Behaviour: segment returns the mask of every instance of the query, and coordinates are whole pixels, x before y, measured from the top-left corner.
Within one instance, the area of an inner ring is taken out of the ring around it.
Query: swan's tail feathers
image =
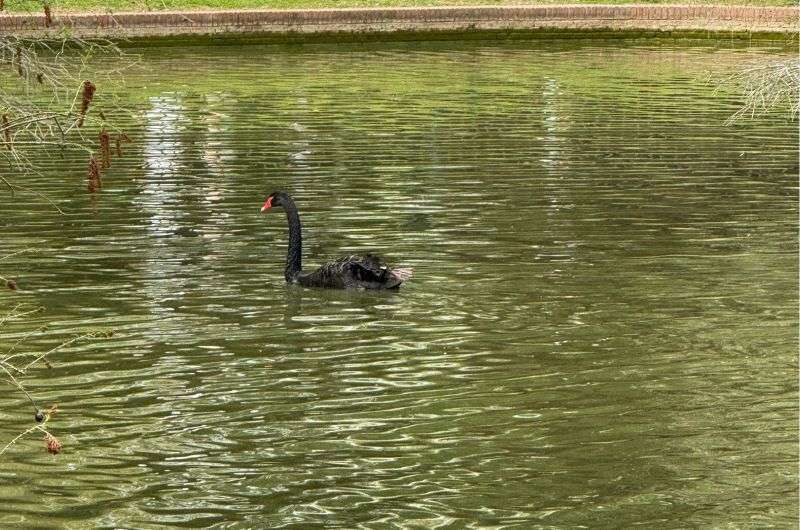
[[[403,282],[408,281],[412,277],[413,273],[413,268],[396,268],[391,270],[391,273],[397,278]]]

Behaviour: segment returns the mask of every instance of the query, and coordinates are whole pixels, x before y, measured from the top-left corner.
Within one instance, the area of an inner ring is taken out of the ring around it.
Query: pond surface
[[[20,303],[47,308],[42,315],[4,325],[3,349],[39,324],[50,326],[27,342],[27,349],[48,348],[82,331],[113,329],[115,335],[69,346],[31,374],[28,389],[43,403],[60,405],[49,427],[64,443],[64,453],[52,458],[33,435],[3,454],[0,470],[0,526],[36,528],[276,527],[409,528],[718,528],[793,527],[797,514],[798,208],[797,125],[775,115],[723,126],[739,102],[707,81],[773,49],[647,42],[541,42],[518,43],[281,47],[172,48],[142,52],[145,68],[131,75],[124,100],[141,111],[136,122],[122,122],[133,141],[105,175],[101,193],[86,194],[84,155],[52,156],[51,168],[26,183],[59,204],[66,216],[32,195],[0,195],[3,255],[25,249],[37,250],[4,259],[2,275],[19,278],[20,291],[0,293],[0,309]],[[267,193],[288,190],[301,206],[307,267],[344,254],[375,251],[416,273],[398,293],[335,292],[287,287],[282,279],[287,235],[284,215],[258,215]],[[34,423],[25,398],[9,390],[1,398],[3,443]]]

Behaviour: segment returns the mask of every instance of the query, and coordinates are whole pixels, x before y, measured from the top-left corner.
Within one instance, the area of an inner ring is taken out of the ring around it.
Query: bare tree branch
[[[755,117],[777,109],[785,109],[791,119],[797,119],[800,108],[800,59],[794,57],[778,59],[760,59],[746,64],[735,73],[723,79],[717,83],[718,89],[731,87],[745,96],[741,108],[728,118],[725,125],[730,125],[742,119]]]
[[[14,174],[26,176],[36,172],[43,164],[42,148],[56,148],[63,154],[82,150],[90,160],[97,153],[100,143],[99,132],[105,130],[117,131],[113,124],[108,122],[104,111],[119,111],[110,88],[120,84],[122,73],[135,64],[110,40],[86,40],[63,31],[49,40],[24,38],[11,35],[0,35],[0,164],[6,164]],[[31,193],[44,199],[62,213],[55,203],[32,189],[18,184],[9,177],[0,177],[12,195],[16,191]],[[111,66],[101,69],[94,67],[95,60],[102,58]],[[102,95],[101,102],[95,101],[95,92]],[[109,166],[109,160],[104,160],[104,169]],[[102,109],[95,109],[100,104]]]
[[[34,408],[34,420],[38,423],[12,439],[0,452],[0,456],[18,441],[30,433],[37,431],[44,433],[47,451],[55,454],[61,451],[61,442],[47,430],[46,426],[52,415],[56,410],[55,405],[47,410],[42,410],[26,388],[23,379],[33,367],[40,363],[50,368],[49,356],[79,342],[108,334],[107,332],[95,330],[76,335],[43,352],[39,351],[18,351],[28,340],[41,334],[48,326],[42,325],[24,333],[8,347],[5,353],[0,354],[0,374],[4,374],[6,383],[13,387],[24,395]],[[0,327],[12,321],[25,322],[25,317],[40,312],[41,308],[26,309],[22,304],[18,304],[0,318]],[[0,259],[4,259],[12,255],[7,255]]]

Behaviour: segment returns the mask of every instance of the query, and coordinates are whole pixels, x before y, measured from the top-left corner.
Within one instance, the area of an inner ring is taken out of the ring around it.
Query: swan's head
[[[267,197],[265,202],[260,211],[263,213],[270,208],[283,205],[281,200],[282,192],[276,191],[271,194]]]

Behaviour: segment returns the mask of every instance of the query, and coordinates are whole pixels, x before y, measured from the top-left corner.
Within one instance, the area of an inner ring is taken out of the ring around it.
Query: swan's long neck
[[[302,266],[301,256],[302,252],[302,246],[301,225],[297,208],[294,202],[287,194],[280,199],[286,213],[289,226],[289,241],[286,266],[285,271],[285,278],[287,282],[293,282],[298,274],[301,270]]]

